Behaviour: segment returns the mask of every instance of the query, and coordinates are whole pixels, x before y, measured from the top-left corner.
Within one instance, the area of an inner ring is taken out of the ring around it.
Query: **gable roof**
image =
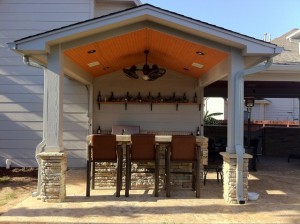
[[[15,41],[13,42],[16,43],[20,42],[34,38],[41,37],[41,36],[55,32],[61,31],[82,25],[111,17],[115,15],[122,14],[135,10],[141,9],[144,8],[149,8],[158,10],[161,12],[168,13],[168,14],[181,17],[182,19],[186,19],[190,21],[191,22],[195,22],[211,29],[235,36],[243,39],[250,40],[263,45],[268,45],[276,48],[276,44],[263,41],[264,40],[257,39],[244,34],[239,33],[222,27],[218,26],[190,17],[174,12],[154,6],[150,4],[144,4],[134,7],[130,8],[119,11],[102,16],[79,22],[58,28],[47,31],[33,35],[22,38]]]
[[[58,46],[68,58],[71,66],[76,65],[81,67],[86,74],[96,77],[102,75],[111,73],[130,66],[144,62],[144,50],[152,46],[149,62],[155,64],[160,64],[164,67],[182,74],[198,78],[204,77],[201,84],[205,85],[228,75],[227,60],[234,49],[242,54],[245,68],[253,66],[281,52],[281,48],[272,43],[257,39],[192,18],[148,4],[139,6],[84,21],[23,38],[9,44],[10,48],[18,53],[29,56],[35,61],[45,66],[48,64],[48,56],[53,46]],[[203,49],[207,50],[208,54],[201,57],[195,55]],[[90,62],[97,62],[98,67],[88,68]],[[87,54],[93,47],[98,49],[96,54]],[[140,35],[138,41],[134,37],[142,30],[146,31]],[[171,46],[175,41],[180,41],[181,46]],[[154,35],[158,41],[153,40],[149,33]],[[194,62],[200,65],[197,70]],[[186,52],[178,51],[179,47]],[[128,39],[123,40],[126,34]],[[111,47],[115,47],[113,52]],[[207,58],[205,63],[203,58]],[[119,46],[124,47],[120,50]]]

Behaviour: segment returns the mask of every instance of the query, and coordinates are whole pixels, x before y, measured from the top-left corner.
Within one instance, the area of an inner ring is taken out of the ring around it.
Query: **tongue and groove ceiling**
[[[145,61],[145,57],[144,50],[149,50],[148,61],[148,65],[156,64],[160,67],[168,69],[193,77],[198,78],[219,63],[228,57],[228,53],[214,49],[198,44],[167,34],[148,28],[143,29],[97,42],[78,47],[65,51],[64,54],[90,74],[96,77],[127,68],[131,67],[133,65],[140,65],[141,68]]]

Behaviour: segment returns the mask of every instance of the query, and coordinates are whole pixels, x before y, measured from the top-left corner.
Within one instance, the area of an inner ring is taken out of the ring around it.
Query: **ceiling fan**
[[[145,50],[144,52],[146,57],[146,61],[142,69],[137,68],[135,65],[131,66],[131,68],[129,69],[124,68],[123,71],[129,78],[138,79],[139,77],[136,72],[137,71],[142,71],[142,73],[141,78],[146,81],[153,81],[161,77],[166,73],[166,69],[162,68],[159,68],[156,64],[152,65],[152,69],[148,64],[148,58],[149,50]]]

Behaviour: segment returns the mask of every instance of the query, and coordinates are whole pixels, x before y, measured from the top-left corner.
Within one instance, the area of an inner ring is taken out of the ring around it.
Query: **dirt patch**
[[[3,167],[0,167],[0,216],[14,206],[27,197],[30,196],[36,187],[37,183],[38,169],[36,168],[17,168],[7,169]]]

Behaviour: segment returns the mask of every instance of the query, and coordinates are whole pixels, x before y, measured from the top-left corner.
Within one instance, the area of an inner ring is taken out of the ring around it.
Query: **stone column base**
[[[223,153],[219,153],[223,156],[223,196],[226,202],[234,204],[238,203],[236,192],[236,184],[237,154],[232,154],[225,152],[221,152]],[[243,157],[243,200],[246,201],[248,200],[248,178],[249,174],[248,169],[248,160],[253,157],[249,154],[244,154]]]
[[[39,198],[43,201],[48,202],[61,202],[65,199],[66,195],[66,184],[65,182],[67,166],[67,157],[65,152],[42,152],[37,155],[41,161],[41,166],[38,168],[41,169],[41,178],[40,182],[41,188],[41,194]]]

